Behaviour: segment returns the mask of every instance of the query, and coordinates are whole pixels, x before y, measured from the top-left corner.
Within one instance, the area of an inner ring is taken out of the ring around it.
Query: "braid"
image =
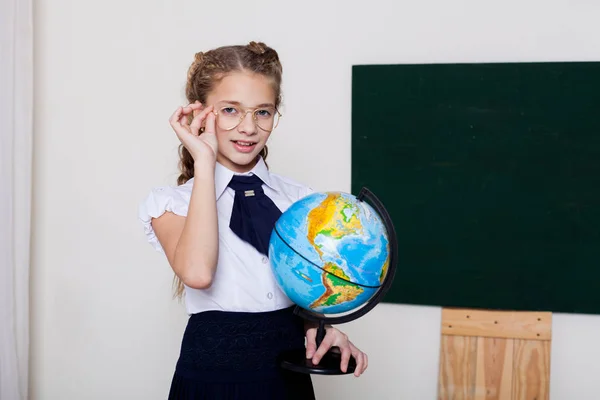
[[[180,174],[177,179],[177,184],[181,185],[185,183],[193,177],[194,177],[194,160],[192,156],[184,145],[180,143],[179,148],[179,155],[180,159],[179,162],[179,166]]]
[[[196,76],[202,71],[204,62],[204,53],[199,52],[195,54],[194,60],[190,66],[187,73],[186,95],[188,98],[193,94],[194,90],[194,86],[193,84],[196,80]]]
[[[190,85],[190,84],[194,79],[194,75],[201,69],[204,59],[204,54],[203,52],[199,52],[195,54],[194,60],[190,66],[188,70],[187,79],[187,84]]]

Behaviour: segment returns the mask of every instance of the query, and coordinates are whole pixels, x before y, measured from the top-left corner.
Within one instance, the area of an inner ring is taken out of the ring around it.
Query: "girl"
[[[149,241],[158,250],[164,253],[176,276],[178,297],[185,293],[186,309],[190,316],[184,335],[169,395],[169,399],[314,399],[310,375],[289,372],[278,367],[277,357],[284,350],[306,348],[306,357],[316,364],[332,346],[341,350],[341,369],[345,372],[351,355],[356,359],[355,377],[367,369],[367,356],[355,347],[342,332],[330,326],[318,350],[315,344],[316,329],[293,314],[293,304],[278,287],[270,269],[267,250],[270,233],[278,216],[294,202],[310,193],[310,189],[292,180],[270,172],[266,166],[267,142],[280,117],[282,67],[276,51],[261,43],[252,42],[245,46],[227,46],[197,54],[188,72],[186,94],[189,105],[177,109],[169,121],[181,143],[179,186],[155,188],[140,206],[140,215]]]

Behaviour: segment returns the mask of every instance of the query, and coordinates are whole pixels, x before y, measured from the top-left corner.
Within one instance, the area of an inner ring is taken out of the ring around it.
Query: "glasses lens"
[[[260,109],[255,112],[255,117],[258,126],[262,129],[266,131],[271,131],[277,127],[279,120],[279,114],[276,109],[272,108],[267,108],[265,109]]]
[[[217,115],[217,124],[220,129],[226,130],[230,130],[235,128],[241,121],[241,111],[235,107],[225,107],[218,110]]]

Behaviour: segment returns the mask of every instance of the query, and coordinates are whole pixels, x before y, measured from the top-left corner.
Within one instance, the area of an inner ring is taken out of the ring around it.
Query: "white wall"
[[[344,2],[322,1],[141,1],[111,0],[99,1],[37,0],[35,14],[36,66],[34,243],[32,274],[32,400],[165,399],[185,322],[183,307],[170,299],[171,272],[165,260],[147,245],[136,217],[137,204],[153,185],[175,182],[177,142],[166,121],[174,108],[183,102],[182,89],[194,52],[218,45],[262,40],[278,49],[284,62],[286,114],[271,144],[271,169],[310,184],[318,190],[350,190],[350,138],[351,66],[355,64],[478,61],[598,60],[600,56],[600,3],[589,1],[506,0],[502,2],[445,0]],[[436,395],[440,309],[382,304],[363,319],[342,327],[370,357],[370,368],[363,377],[315,377],[318,394],[327,399],[434,399]],[[600,316],[555,315],[551,390],[552,400],[598,400]]]

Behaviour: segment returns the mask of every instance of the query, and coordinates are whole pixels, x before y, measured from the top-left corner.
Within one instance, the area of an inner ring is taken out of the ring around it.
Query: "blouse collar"
[[[243,173],[235,173],[218,162],[216,163],[215,174],[215,188],[217,201],[225,190],[234,175],[250,175],[252,174],[257,176],[262,180],[264,184],[268,186],[275,191],[279,191],[279,187],[272,180],[266,164],[262,156],[259,156],[258,162],[256,164],[250,171]]]

